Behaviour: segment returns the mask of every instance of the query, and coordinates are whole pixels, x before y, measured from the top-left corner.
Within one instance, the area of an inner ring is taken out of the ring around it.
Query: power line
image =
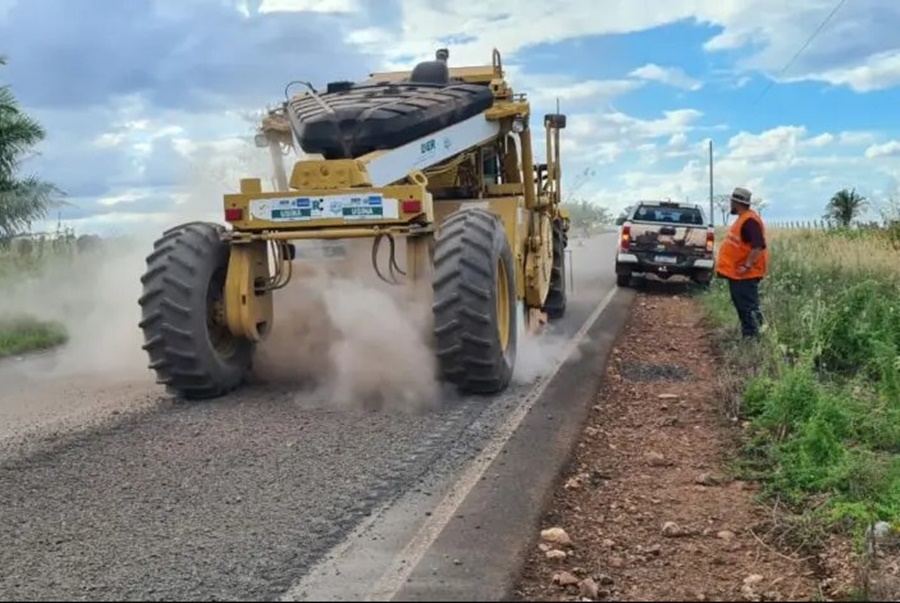
[[[769,90],[773,87],[775,83],[793,64],[812,42],[824,29],[835,15],[843,6],[848,0],[839,0],[827,16],[813,33],[786,64],[782,68],[776,76],[769,81],[766,87],[754,101],[750,108],[755,106]]]

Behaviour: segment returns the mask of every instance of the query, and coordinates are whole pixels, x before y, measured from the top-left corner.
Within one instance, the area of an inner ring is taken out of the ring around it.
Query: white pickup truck
[[[663,279],[667,279],[674,275],[684,276],[704,286],[711,282],[715,261],[714,251],[715,243],[714,229],[708,224],[701,206],[667,201],[641,201],[615,222],[620,226],[618,247],[615,263],[618,287],[630,286],[633,274],[653,274]]]

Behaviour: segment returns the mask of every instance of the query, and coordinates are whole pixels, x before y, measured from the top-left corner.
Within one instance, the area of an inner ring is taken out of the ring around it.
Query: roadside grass
[[[66,329],[61,323],[50,321],[43,321],[27,316],[17,316],[15,317],[0,317],[0,358],[47,350],[67,342],[68,336]]]
[[[730,400],[731,416],[744,422],[743,453],[739,462],[743,475],[760,481],[765,498],[789,507],[804,526],[804,543],[817,540],[809,525],[854,536],[861,546],[865,529],[875,521],[887,521],[900,528],[900,253],[889,231],[805,231],[789,230],[770,233],[771,267],[761,291],[767,326],[760,343],[741,342],[726,284],[718,279],[703,300],[711,322],[716,326],[718,343],[725,359],[720,386]]]
[[[68,333],[63,323],[41,320],[32,316],[15,313],[10,315],[3,312],[3,292],[15,288],[22,279],[39,278],[44,268],[61,257],[71,254],[71,249],[52,249],[48,246],[37,246],[28,254],[18,254],[8,250],[0,251],[0,359],[30,353],[48,350],[66,343],[68,339]]]

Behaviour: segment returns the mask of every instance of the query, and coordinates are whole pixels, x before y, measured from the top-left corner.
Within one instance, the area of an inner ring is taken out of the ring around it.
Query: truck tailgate
[[[683,255],[704,255],[706,251],[707,227],[676,224],[661,224],[657,222],[648,222],[632,221],[631,226],[631,242],[629,246],[630,251],[662,252]]]

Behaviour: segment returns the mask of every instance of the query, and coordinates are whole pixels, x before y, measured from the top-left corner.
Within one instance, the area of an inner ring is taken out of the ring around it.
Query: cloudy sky
[[[833,191],[850,186],[877,200],[894,193],[900,182],[900,124],[895,107],[900,103],[900,3],[896,0],[847,0],[813,42],[790,64],[792,58],[837,4],[835,0],[494,0],[475,2],[419,0],[0,0],[0,53],[10,59],[0,81],[11,84],[25,107],[47,127],[49,137],[26,167],[64,188],[72,205],[61,217],[80,232],[112,233],[142,228],[157,229],[185,218],[219,217],[222,193],[236,188],[238,177],[267,169],[267,154],[251,147],[252,113],[282,100],[286,83],[300,78],[320,85],[333,80],[365,78],[370,71],[409,67],[447,45],[452,65],[489,63],[493,46],[501,51],[513,87],[530,95],[537,116],[551,110],[557,96],[570,121],[564,135],[565,179],[572,195],[617,209],[641,197],[703,200],[708,197],[707,140],[715,144],[716,193],[744,184],[769,202],[769,219],[817,218]]]

